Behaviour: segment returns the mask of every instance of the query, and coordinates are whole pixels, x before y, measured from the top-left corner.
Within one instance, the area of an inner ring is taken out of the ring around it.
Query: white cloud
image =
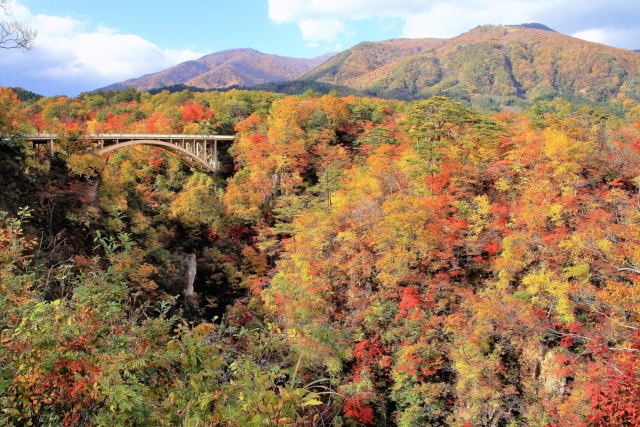
[[[319,27],[322,22],[334,21],[333,26],[337,27],[335,20],[343,24],[339,29],[343,33],[349,30],[344,22],[376,18],[401,18],[404,22],[403,37],[451,37],[479,24],[490,23],[516,23],[525,22],[550,5],[557,4],[557,0],[523,0],[519,1],[499,0],[400,0],[393,1],[381,0],[269,0],[269,16],[275,23],[297,23],[304,35],[304,26],[309,27],[311,22],[316,22]],[[567,0],[571,3],[578,0]]]
[[[41,92],[48,93],[51,89],[73,94],[85,90],[91,90],[104,85],[143,74],[157,71],[187,60],[203,56],[199,53],[189,50],[176,50],[164,49],[137,35],[120,33],[115,29],[102,26],[93,26],[90,22],[82,21],[72,17],[32,14],[29,9],[20,4],[14,4],[12,10],[12,18],[28,24],[38,31],[32,52],[8,51],[1,52],[3,65],[0,71],[0,85],[18,85],[39,88]]]
[[[397,0],[393,1],[385,0],[269,0],[269,17],[276,22],[282,23],[289,22],[296,22],[302,19],[317,19],[328,18],[351,19],[365,19],[378,16],[395,17],[424,11],[426,7],[434,1],[412,0]]]
[[[336,40],[341,35],[348,33],[346,25],[338,19],[312,19],[310,20],[301,20],[298,24],[304,39],[311,42],[324,41],[331,42]]]
[[[578,38],[588,41],[599,43],[605,43],[609,40],[609,36],[605,30],[601,29],[590,29],[575,33],[571,36]]]
[[[421,13],[409,14],[405,16],[406,21],[403,30],[403,36],[408,37],[442,37],[446,38],[458,35],[478,25],[491,24],[514,24],[534,21],[540,10],[546,7],[551,3],[547,0],[542,0],[534,2],[528,1],[515,1],[495,0],[491,2],[483,2],[479,1],[465,2],[460,1],[438,2],[428,9]]]
[[[574,37],[593,42],[614,46],[627,46],[630,48],[640,48],[640,30],[619,29],[608,27],[604,28],[597,28],[589,29],[577,32],[571,35]]]
[[[270,19],[277,23],[296,23],[308,41],[322,42],[326,40],[326,35],[321,32],[305,31],[304,27],[318,26],[331,20],[339,35],[349,34],[352,22],[374,18],[398,18],[403,22],[402,37],[450,37],[458,35],[478,25],[491,24],[516,24],[530,22],[540,22],[570,33],[581,34],[585,37],[628,48],[640,38],[640,30],[637,25],[640,9],[636,2],[627,0],[591,0],[586,3],[580,0],[390,0],[268,0]],[[592,25],[607,20],[614,22],[607,25]]]

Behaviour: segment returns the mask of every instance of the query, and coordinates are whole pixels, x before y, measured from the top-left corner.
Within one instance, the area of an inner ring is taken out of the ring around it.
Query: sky
[[[22,87],[44,95],[75,95],[127,79],[158,71],[188,60],[225,49],[250,47],[265,53],[308,58],[343,50],[360,42],[403,37],[453,37],[480,25],[540,22],[560,32],[587,40],[628,49],[640,49],[640,0],[234,0],[108,0],[14,0],[8,16],[1,16],[1,20],[26,22],[38,32],[33,49],[27,52],[0,49],[0,85]]]

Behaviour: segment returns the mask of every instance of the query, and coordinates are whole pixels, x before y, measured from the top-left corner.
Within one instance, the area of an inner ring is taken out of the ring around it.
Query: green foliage
[[[19,100],[23,102],[33,102],[43,98],[43,96],[30,91],[20,87],[15,87],[11,88],[16,94]]]

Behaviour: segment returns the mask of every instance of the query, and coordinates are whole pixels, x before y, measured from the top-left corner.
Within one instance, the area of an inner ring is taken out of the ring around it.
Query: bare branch
[[[593,338],[573,333],[567,333],[563,332],[550,328],[546,330],[558,336],[574,338],[592,342],[597,341],[602,341],[599,339]],[[640,353],[640,349],[631,348],[625,347],[610,347],[606,346],[605,348],[609,351],[617,351],[636,352]]]
[[[0,19],[0,49],[20,49],[29,50],[33,47],[33,42],[36,36],[36,31],[27,25],[16,21],[11,21],[6,19],[10,12],[11,0],[0,0],[0,10],[5,15],[1,21]]]
[[[638,328],[630,325],[625,324],[604,313],[599,311],[595,311],[596,313],[601,315],[605,317],[615,323],[625,328],[631,329],[634,330],[638,330]]]

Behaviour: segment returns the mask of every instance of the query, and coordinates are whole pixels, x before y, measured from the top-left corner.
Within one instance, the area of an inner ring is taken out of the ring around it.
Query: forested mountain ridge
[[[502,106],[530,104],[534,100],[559,96],[585,103],[619,103],[627,99],[640,100],[640,55],[635,51],[616,48],[586,41],[561,34],[541,24],[532,23],[519,25],[481,26],[452,39],[397,39],[375,42],[364,42],[337,54],[306,60],[265,55],[250,49],[229,50],[184,63],[161,72],[109,86],[105,89],[120,89],[131,87],[147,90],[178,85],[207,89],[237,86],[287,93],[303,93],[307,88],[324,92],[336,89],[339,93],[407,100],[427,98],[436,95],[443,95],[468,102],[479,107],[498,108]]]
[[[406,58],[434,48],[446,42],[445,39],[426,38],[428,39],[395,39],[377,42],[363,42],[336,55],[324,63],[303,75],[300,79],[316,81],[343,85],[355,88],[359,87],[356,83],[359,78],[365,79],[373,71]]]
[[[231,49],[204,56],[196,60],[188,61],[162,71],[107,86],[103,90],[134,88],[144,90],[154,89],[182,84],[188,86],[205,89],[223,88],[233,86],[251,86],[262,83],[294,79],[328,59],[332,54],[325,55],[311,59],[286,57],[261,53],[253,49]]]
[[[404,99],[425,98],[434,95],[445,95],[478,103],[491,101],[503,104],[520,100],[543,99],[561,96],[598,102],[608,102],[625,98],[640,99],[640,56],[635,52],[585,41],[558,33],[540,24],[525,24],[510,26],[481,26],[452,39],[436,41],[413,54],[388,55],[386,61],[376,61],[379,51],[384,51],[387,42],[374,42],[356,46],[340,54],[304,75],[300,79],[346,86],[368,95]],[[344,60],[357,56],[360,68]]]

